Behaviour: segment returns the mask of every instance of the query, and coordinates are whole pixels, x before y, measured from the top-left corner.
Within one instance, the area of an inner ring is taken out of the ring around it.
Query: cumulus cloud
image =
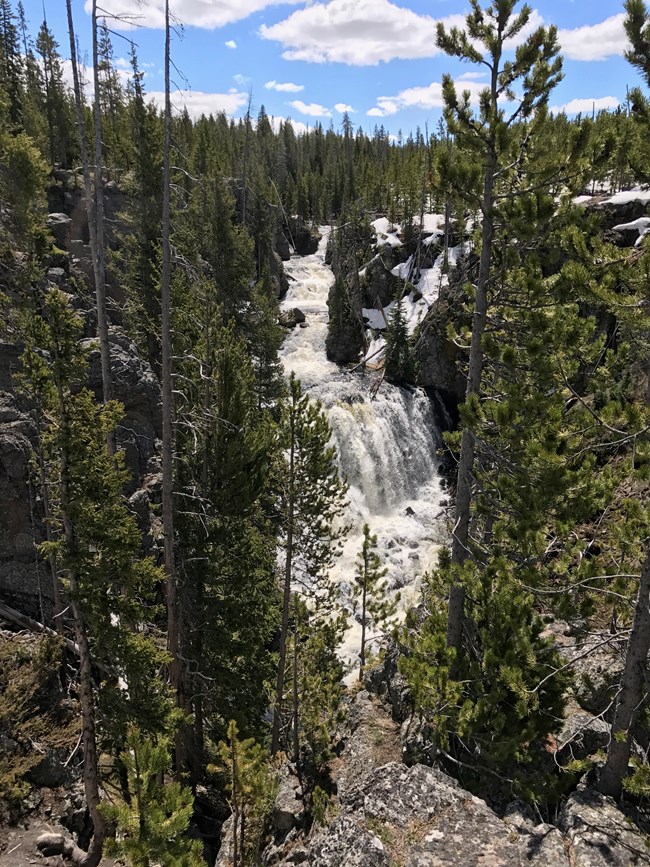
[[[593,111],[610,110],[618,108],[620,102],[618,98],[611,96],[596,98],[576,98],[563,105],[555,106],[550,109],[555,114],[563,112],[569,115],[582,114],[589,114]]]
[[[573,29],[559,30],[558,37],[562,52],[569,59],[581,61],[600,61],[612,56],[622,55],[628,46],[628,42],[624,27],[625,13],[620,13],[594,25],[589,25]]]
[[[180,23],[207,29],[214,29],[243,19],[270,6],[281,4],[297,4],[303,0],[170,0],[170,14]],[[134,4],[132,0],[102,0],[102,14],[111,19],[111,26],[115,29],[131,29],[134,25],[160,29],[164,27],[164,0],[150,0],[141,6]],[[93,0],[85,0],[84,9],[90,14]]]
[[[347,112],[348,114],[357,113],[355,109],[350,105],[343,103],[337,103],[334,107],[335,110],[341,114]]]
[[[313,3],[293,13],[287,18],[271,26],[261,25],[260,34],[263,38],[280,42],[284,48],[283,59],[318,63],[339,62],[356,66],[373,65],[399,58],[407,59],[429,57],[439,53],[435,41],[437,20],[396,5],[388,0],[330,0],[330,2]],[[464,15],[453,15],[441,20],[448,26],[463,26]]]
[[[304,86],[295,84],[290,82],[282,83],[272,80],[265,83],[264,87],[270,90],[274,90],[280,92],[285,92],[296,93],[304,90]]]
[[[313,117],[331,117],[332,115],[331,111],[327,108],[317,103],[311,103],[307,104],[301,100],[294,100],[289,104],[294,108],[301,113]]]
[[[395,114],[403,108],[416,108],[428,110],[443,107],[442,82],[433,82],[427,86],[415,86],[401,91],[394,96],[381,96],[377,98],[377,105],[368,111],[367,115],[371,117],[384,117]],[[479,79],[483,74],[469,73],[459,77],[454,81],[458,92],[469,91],[472,102],[477,103],[480,92],[485,88],[485,83]]]
[[[276,133],[279,132],[280,126],[282,124],[290,123],[296,135],[301,135],[309,131],[309,125],[301,121],[294,120],[290,117],[282,117],[274,116],[269,119],[272,127]]]
[[[237,44],[235,40],[229,40],[224,43],[226,47],[233,50],[237,48]]]
[[[222,112],[230,116],[235,115],[237,111],[246,105],[248,101],[248,95],[233,88],[226,93],[209,93],[197,91],[182,90],[176,91],[172,94],[173,111],[180,112],[186,107],[191,118],[196,119],[204,115],[217,114]],[[152,92],[147,95],[148,99],[152,99],[159,107],[164,108],[164,92]]]

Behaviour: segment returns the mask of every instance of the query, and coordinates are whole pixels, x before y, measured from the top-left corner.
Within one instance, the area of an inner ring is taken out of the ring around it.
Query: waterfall
[[[334,278],[331,269],[324,262],[329,227],[321,227],[322,238],[316,254],[293,258],[284,265],[291,286],[281,306],[285,311],[298,307],[306,316],[304,327],[297,327],[287,335],[281,354],[286,373],[294,372],[311,398],[321,402],[331,425],[341,473],[348,480],[350,505],[346,519],[353,527],[331,577],[340,584],[343,603],[347,601],[357,553],[361,546],[363,524],[367,522],[378,538],[379,552],[386,567],[392,593],[400,589],[402,613],[416,601],[420,574],[434,564],[439,544],[444,538],[444,529],[440,520],[442,492],[439,479],[437,450],[441,443],[429,399],[422,390],[401,388],[384,382],[373,399],[371,395],[378,373],[350,372],[327,360],[325,350],[328,317],[327,296]],[[353,663],[357,660],[360,629],[358,624],[351,624],[343,654]]]

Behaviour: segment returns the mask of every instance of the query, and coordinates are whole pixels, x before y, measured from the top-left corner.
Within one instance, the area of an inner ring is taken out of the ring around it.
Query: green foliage
[[[15,749],[4,749],[0,758],[0,800],[18,809],[29,790],[28,774],[42,759],[42,754],[32,748],[35,741],[44,750],[65,748],[71,753],[78,739],[79,731],[78,709],[62,689],[59,677],[63,658],[63,650],[60,640],[48,636],[17,636],[1,638],[0,643],[0,733],[16,743]]]
[[[384,580],[388,570],[381,567],[381,560],[377,550],[377,536],[371,534],[369,526],[365,524],[363,528],[363,543],[357,558],[356,568],[352,590],[352,615],[359,615],[362,626],[359,678],[361,681],[366,658],[366,647],[369,641],[383,637],[382,632],[396,613],[400,597],[399,592],[391,598],[388,597],[388,582]],[[367,627],[375,634],[368,638],[366,634]]]
[[[62,592],[77,606],[89,636],[93,661],[106,673],[99,695],[105,745],[115,754],[121,751],[128,723],[134,720],[145,733],[164,729],[169,709],[167,690],[156,674],[166,657],[150,636],[145,624],[157,614],[151,599],[162,580],[162,573],[150,559],[140,559],[140,536],[134,516],[127,511],[121,491],[129,474],[122,466],[120,454],[110,457],[106,449],[107,437],[124,413],[121,405],[112,402],[100,407],[88,389],[77,387],[87,370],[87,354],[80,342],[81,323],[64,294],[54,288],[44,295],[44,318],[35,318],[26,339],[20,387],[40,408],[45,422],[40,433],[50,495],[53,540],[40,545],[44,558],[53,558],[60,572]]]
[[[413,343],[409,334],[403,307],[403,298],[399,297],[396,301],[385,334],[386,341],[385,360],[385,371],[387,380],[395,382],[414,382],[417,371],[417,366],[413,350]]]
[[[154,864],[163,867],[200,867],[204,864],[202,843],[188,838],[188,830],[193,810],[193,797],[191,791],[177,782],[164,779],[169,766],[170,744],[165,738],[154,739],[143,736],[136,726],[130,726],[126,738],[126,748],[121,756],[128,778],[130,801],[105,804],[102,809],[105,818],[115,826],[116,836],[108,840],[106,845],[107,855],[125,860],[130,867],[149,867]]]
[[[267,750],[252,738],[240,739],[237,726],[234,720],[229,723],[227,732],[228,740],[219,743],[219,753],[228,781],[227,786],[233,822],[230,844],[233,856],[233,867],[246,867],[258,864],[262,840],[267,819],[273,806],[278,788],[277,778],[270,765]]]

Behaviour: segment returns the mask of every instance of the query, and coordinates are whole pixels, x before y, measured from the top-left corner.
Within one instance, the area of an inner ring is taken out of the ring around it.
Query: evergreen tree
[[[371,534],[369,526],[365,524],[363,528],[363,543],[358,555],[352,592],[353,614],[359,613],[361,628],[359,681],[363,680],[363,672],[366,662],[366,646],[370,639],[366,637],[368,626],[374,632],[381,630],[396,613],[399,600],[399,592],[390,600],[387,595],[388,583],[384,579],[388,570],[381,567],[381,561],[377,551],[377,536]]]
[[[107,854],[125,860],[130,867],[150,867],[154,864],[164,867],[201,867],[205,864],[201,842],[186,837],[193,810],[193,797],[191,791],[176,782],[164,781],[169,762],[170,744],[166,738],[153,739],[144,737],[135,726],[130,726],[126,742],[126,748],[122,756],[128,777],[130,802],[108,804],[102,807],[103,816],[116,828],[116,835],[107,841]]]
[[[386,377],[389,381],[398,382],[413,382],[416,374],[416,365],[414,357],[412,344],[403,310],[403,299],[401,295],[396,301],[385,333],[386,337],[386,344],[384,368]]]
[[[236,723],[232,720],[228,725],[227,740],[219,743],[220,757],[228,778],[229,801],[232,812],[232,830],[230,838],[232,857],[232,867],[248,867],[258,863],[262,837],[265,829],[265,822],[271,810],[277,791],[277,782],[268,762],[268,755],[264,748],[252,738],[240,739]]]
[[[312,403],[303,393],[299,381],[292,375],[289,385],[289,395],[282,403],[281,438],[288,453],[280,499],[284,554],[283,595],[279,658],[277,672],[271,752],[275,754],[280,747],[284,705],[291,591],[299,587],[310,595],[312,608],[327,607],[333,590],[326,579],[346,530],[341,521],[346,502],[346,484],[340,480],[336,464],[334,447],[330,446],[331,430],[320,405]]]
[[[125,508],[121,492],[126,476],[104,449],[107,435],[124,413],[120,405],[111,403],[98,407],[89,391],[76,385],[86,372],[87,360],[79,342],[81,323],[68,306],[67,297],[53,289],[45,296],[45,318],[38,323],[39,343],[27,342],[24,366],[30,377],[23,387],[43,395],[45,413],[49,421],[41,437],[47,460],[47,485],[58,493],[52,498],[53,540],[41,545],[44,557],[55,559],[61,574],[63,594],[69,602],[80,659],[79,687],[82,721],[85,793],[95,832],[88,852],[74,852],[74,860],[85,865],[99,864],[107,826],[101,811],[99,740],[122,751],[126,725],[131,720],[152,733],[164,728],[169,710],[166,691],[155,675],[162,657],[150,638],[133,630],[133,625],[148,621],[143,601],[150,598],[162,575],[150,560],[139,560],[140,538],[134,518]],[[94,665],[109,673],[98,695],[92,673]],[[44,361],[41,348],[50,353],[51,367]],[[98,731],[98,719],[105,723]]]

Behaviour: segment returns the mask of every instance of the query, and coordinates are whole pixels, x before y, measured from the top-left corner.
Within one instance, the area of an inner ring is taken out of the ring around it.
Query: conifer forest
[[[29,865],[393,867],[650,864],[650,6],[639,0],[622,4],[630,87],[625,105],[574,115],[551,109],[565,69],[557,31],[518,0],[468,0],[462,26],[437,25],[440,55],[485,73],[477,99],[446,73],[436,123],[395,135],[343,111],[341,121],[303,127],[270,116],[254,93],[238,118],[219,113],[194,117],[174,100],[176,22],[166,1],[159,36],[165,94],[152,101],[136,43],[116,33],[97,2],[66,1],[67,42],[12,0],[0,4],[0,867]]]

